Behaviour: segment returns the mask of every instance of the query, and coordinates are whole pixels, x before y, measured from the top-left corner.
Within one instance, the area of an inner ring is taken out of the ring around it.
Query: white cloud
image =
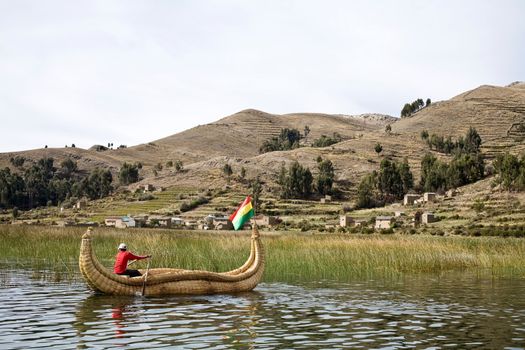
[[[482,2],[476,1],[375,1],[211,1],[98,1],[94,2],[32,1],[0,2],[0,114],[3,136],[0,140],[0,152],[73,143],[81,147],[110,142],[131,145],[155,140],[200,124],[208,123],[245,108],[256,108],[275,113],[307,112],[352,113],[375,112],[397,114],[403,104],[418,97],[435,100],[446,99],[484,83],[502,85],[525,78],[523,37],[525,25],[521,18],[525,5],[519,1]]]

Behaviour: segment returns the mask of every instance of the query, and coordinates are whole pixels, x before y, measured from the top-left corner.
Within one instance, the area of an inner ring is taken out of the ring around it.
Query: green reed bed
[[[267,235],[263,234],[263,243],[265,247],[267,264],[264,279],[268,281],[315,280],[326,279],[343,281],[358,277],[380,277],[422,273],[439,273],[452,270],[483,270],[497,277],[514,277],[525,278],[525,265],[522,261],[525,254],[525,239],[489,237],[491,238],[382,235],[331,235],[277,234]],[[140,254],[152,254],[151,267],[175,267],[189,269],[203,269],[215,271],[226,271],[240,266],[249,255],[249,233],[212,233],[149,229],[122,230],[95,228],[93,242],[97,256],[104,265],[111,269],[118,244],[125,241],[132,252]],[[12,266],[65,272],[73,275],[78,273],[77,262],[81,238],[86,228],[61,228],[26,226],[0,226],[0,262]],[[133,265],[144,269],[146,262],[142,261]]]

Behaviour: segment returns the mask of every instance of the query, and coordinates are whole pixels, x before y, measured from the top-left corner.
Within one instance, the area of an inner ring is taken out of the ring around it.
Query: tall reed
[[[358,277],[398,276],[410,273],[439,273],[452,270],[473,269],[486,271],[497,277],[511,276],[525,278],[525,265],[522,261],[525,254],[525,240],[517,238],[475,237],[453,237],[382,235],[307,235],[286,233],[282,234],[263,235],[267,262],[264,280],[271,281],[311,280],[327,279],[343,281]],[[125,242],[131,251],[138,254],[153,254],[152,267],[176,267],[188,269],[203,269],[215,271],[225,271],[240,266],[249,255],[249,233],[217,233],[146,229],[123,230],[94,228],[95,252],[100,261],[111,269],[119,242]],[[85,232],[85,228],[61,228],[26,226],[0,226],[0,260],[9,265],[64,271],[76,274],[81,235]],[[138,262],[134,266],[141,268],[145,267],[145,262]]]

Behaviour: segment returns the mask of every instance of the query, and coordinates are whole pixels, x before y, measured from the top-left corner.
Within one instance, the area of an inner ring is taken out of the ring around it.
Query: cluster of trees
[[[288,169],[285,168],[284,163],[281,167],[279,175],[278,182],[281,188],[281,198],[306,198],[311,195],[312,191],[313,176],[309,168],[302,166],[299,162],[295,161],[290,165]]]
[[[287,169],[284,164],[281,167],[277,183],[280,185],[281,189],[280,196],[283,198],[307,198],[315,192],[321,195],[330,194],[331,195],[335,176],[335,171],[332,162],[319,156],[317,159],[318,174],[315,180],[308,166],[304,167],[297,161],[293,162]]]
[[[70,159],[63,160],[58,168],[54,166],[54,158],[43,158],[25,168],[21,168],[24,163],[19,160],[20,173],[13,172],[8,168],[0,169],[0,207],[7,208],[18,208],[29,209],[40,206],[56,205],[68,198],[86,196],[92,199],[101,198],[110,194],[112,190],[112,175],[110,171],[97,168],[86,176],[79,172],[76,162]]]
[[[427,130],[423,130],[421,133],[421,138],[426,141],[430,149],[439,152],[447,154],[468,153],[479,153],[480,148],[482,141],[480,136],[475,128],[470,127],[465,136],[466,137],[460,137],[457,141],[453,141],[451,136],[445,137],[434,134],[430,136]]]
[[[259,150],[260,154],[275,151],[291,150],[299,147],[299,142],[302,137],[300,132],[296,129],[290,129],[286,128],[281,130],[278,137],[272,137],[271,139],[264,141],[262,145]]]
[[[431,102],[430,98],[427,98],[426,103],[420,98],[419,98],[411,103],[406,103],[402,109],[401,114],[401,118],[408,117],[414,113],[418,111],[424,107],[428,106],[432,103]]]
[[[264,141],[259,150],[261,154],[269,152],[291,150],[300,147],[300,140],[307,137],[310,132],[310,128],[305,125],[303,136],[298,129],[289,129],[287,128],[281,129],[279,136]],[[342,138],[340,134],[335,131],[332,136],[323,135],[312,142],[312,147],[326,147],[336,143],[341,142]]]
[[[423,191],[434,191],[445,190],[461,186],[481,180],[484,176],[485,170],[485,165],[483,157],[480,153],[459,153],[454,156],[453,160],[449,163],[438,160],[433,154],[426,154],[423,158],[421,164],[421,175],[420,186]]]
[[[426,154],[423,158],[421,164],[421,173],[420,188],[426,191],[433,191],[444,190],[461,186],[478,181],[484,177],[485,169],[485,164],[484,159],[480,151],[482,140],[475,128],[470,127],[464,138],[460,137],[458,141],[454,142],[450,141],[451,146],[450,151],[444,153],[452,153],[454,156],[450,163],[438,160],[433,154]],[[422,132],[422,138],[428,138],[428,132],[425,136]]]
[[[142,163],[136,163],[132,164],[124,162],[124,163],[120,169],[118,175],[120,184],[124,185],[128,185],[135,182],[139,181],[139,171],[142,167]]]
[[[403,198],[404,194],[414,187],[413,175],[406,159],[401,163],[388,159],[382,159],[379,171],[374,171],[363,178],[358,187],[356,207],[361,208],[370,208],[383,205]]]
[[[497,175],[496,179],[496,183],[501,185],[503,189],[521,191],[525,190],[525,155],[522,156],[521,159],[514,155],[506,153],[506,154],[499,154],[493,164],[495,171]]]
[[[327,147],[331,145],[336,143],[341,142],[342,138],[340,134],[336,132],[334,132],[332,137],[324,135],[321,135],[321,137],[317,139],[312,143],[312,147]]]

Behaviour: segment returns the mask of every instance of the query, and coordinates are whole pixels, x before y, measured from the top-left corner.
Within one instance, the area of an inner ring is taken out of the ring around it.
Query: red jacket
[[[116,257],[116,259],[114,267],[114,273],[119,274],[121,274],[125,272],[127,268],[128,261],[131,260],[139,260],[147,258],[147,256],[137,256],[127,251],[119,251]]]

